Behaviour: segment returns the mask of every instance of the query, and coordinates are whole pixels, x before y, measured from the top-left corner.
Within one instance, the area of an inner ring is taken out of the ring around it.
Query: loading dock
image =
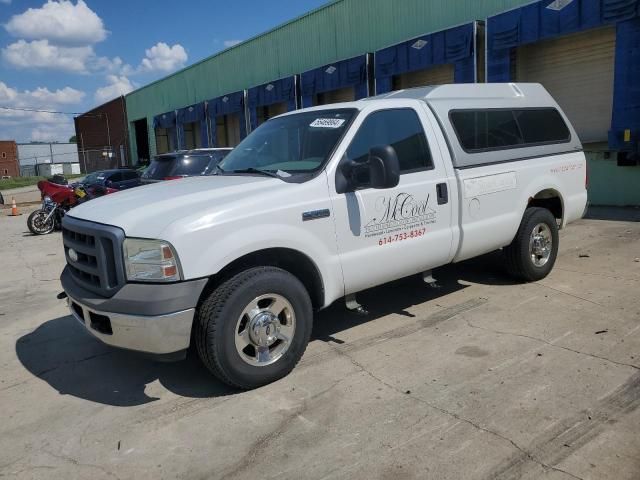
[[[245,110],[245,90],[233,93],[207,101],[207,114],[209,118],[210,136],[212,147],[234,147],[246,136],[247,132]]]
[[[572,122],[583,143],[607,142],[611,120],[613,97],[614,58],[615,44],[615,27],[609,26],[591,31],[583,32],[518,47],[515,54],[516,82],[541,82],[558,102]]]
[[[268,119],[286,112],[297,109],[296,76],[291,76],[251,88],[247,92],[247,103],[249,116],[250,128],[252,130]]]
[[[303,108],[319,105],[349,101],[365,98],[369,95],[368,54],[336,62],[302,73],[300,77],[301,101]]]
[[[207,147],[209,145],[208,136],[208,129],[206,120],[205,103],[204,102],[197,104],[182,108],[177,110],[177,116],[176,118],[177,126],[178,149],[190,149]]]
[[[585,148],[591,171],[600,174],[590,175],[589,190],[590,200],[595,204],[625,205],[638,203],[637,192],[625,194],[623,199],[610,193],[612,184],[624,184],[623,178],[634,176],[640,180],[640,173],[637,168],[640,130],[640,91],[636,86],[640,69],[638,60],[640,40],[640,20],[636,2],[572,0],[543,0],[487,18],[487,82],[525,81],[540,82],[546,87],[562,107],[574,126]]]
[[[417,37],[375,52],[375,73],[376,93],[380,94],[395,90],[420,86],[450,83],[470,83],[476,81],[477,75],[477,64],[475,56],[475,44],[476,26],[474,22],[453,28]]]
[[[155,116],[153,122],[153,126],[155,134],[156,144],[156,153],[161,154],[174,151],[177,149],[178,143],[176,120],[176,111],[171,111]]]
[[[146,117],[132,122],[132,124],[135,136],[135,141],[137,157],[139,163],[145,164],[150,161],[149,136],[148,125]]]

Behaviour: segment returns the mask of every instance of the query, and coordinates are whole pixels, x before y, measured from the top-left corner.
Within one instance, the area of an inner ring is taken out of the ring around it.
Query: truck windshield
[[[348,127],[357,110],[353,109],[332,109],[297,113],[272,119],[264,123],[239,144],[219,165],[221,171],[225,173],[255,173],[259,171],[267,172],[306,173],[317,171],[322,167]]]

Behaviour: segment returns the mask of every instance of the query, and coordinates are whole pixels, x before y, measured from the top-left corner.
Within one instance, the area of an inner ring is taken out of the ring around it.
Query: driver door
[[[424,271],[449,262],[452,242],[450,186],[438,148],[431,149],[425,131],[430,131],[426,113],[413,106],[372,111],[363,121],[348,147],[342,161],[366,162],[371,146],[390,145],[395,149],[400,165],[400,181],[396,187],[385,189],[373,189],[367,185],[367,168],[362,169],[358,179],[359,185],[346,193],[337,193],[334,182],[332,196],[337,241],[345,285],[345,294],[352,293],[399,278]]]

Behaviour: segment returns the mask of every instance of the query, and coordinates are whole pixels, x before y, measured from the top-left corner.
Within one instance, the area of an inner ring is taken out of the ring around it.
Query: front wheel
[[[250,389],[270,383],[287,375],[300,360],[308,344],[312,328],[313,312],[309,295],[302,283],[293,275],[281,269],[273,267],[255,267],[239,273],[216,288],[198,307],[194,328],[194,339],[200,358],[209,370],[222,381],[237,388]]]
[[[41,209],[35,211],[30,214],[27,220],[27,224],[28,228],[32,234],[37,235],[43,235],[51,233],[55,227],[55,222],[54,215],[49,216],[49,212]],[[47,220],[47,215],[49,217]]]
[[[558,225],[554,216],[549,210],[537,207],[532,207],[526,209],[515,237],[510,245],[504,249],[506,257],[508,270],[516,278],[526,281],[536,281],[546,277],[552,269],[556,259],[559,245]]]

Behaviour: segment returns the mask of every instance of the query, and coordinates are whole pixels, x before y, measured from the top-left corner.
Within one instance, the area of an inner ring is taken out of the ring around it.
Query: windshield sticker
[[[331,118],[316,118],[310,125],[310,127],[319,128],[339,128],[345,123],[345,119]]]

